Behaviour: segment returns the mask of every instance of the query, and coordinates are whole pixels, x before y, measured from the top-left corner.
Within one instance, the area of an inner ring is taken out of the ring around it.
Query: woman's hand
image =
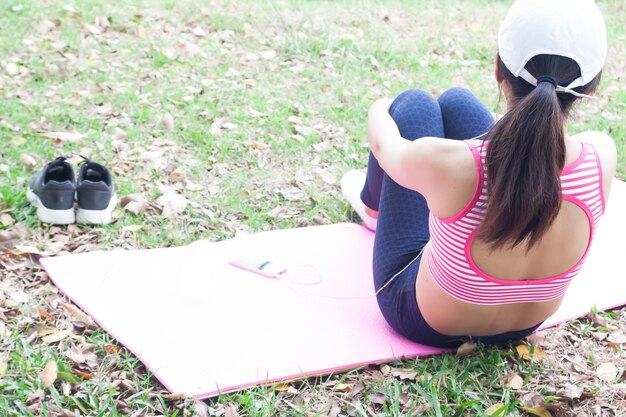
[[[393,100],[384,98],[376,101],[372,104],[368,112],[368,140],[373,153],[376,157],[377,155],[382,143],[393,137],[399,138],[400,134],[396,124],[389,114],[389,109]]]
[[[380,108],[381,110],[383,109],[388,113],[390,107],[393,102],[393,100],[388,98],[379,98],[381,99],[377,99],[372,105],[371,104],[370,111],[375,108]]]

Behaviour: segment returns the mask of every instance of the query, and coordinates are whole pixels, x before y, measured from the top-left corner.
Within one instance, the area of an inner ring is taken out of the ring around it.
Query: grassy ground
[[[497,28],[510,2],[489,0],[453,1],[328,2],[316,1],[112,1],[4,0],[0,6],[0,239],[0,416],[115,415],[215,416],[480,415],[500,409],[500,415],[624,415],[626,390],[624,382],[626,311],[597,314],[532,336],[540,354],[526,361],[513,346],[478,348],[466,356],[445,355],[401,362],[293,384],[251,389],[205,403],[169,395],[135,358],[60,296],[35,261],[42,254],[76,253],[101,248],[138,248],[180,245],[199,239],[221,240],[245,232],[357,220],[339,194],[338,180],[345,170],[366,165],[365,118],[371,101],[418,85],[435,93],[456,85],[467,86],[494,110],[499,96],[492,74]],[[27,180],[52,157],[83,154],[112,168],[123,206],[115,212],[116,223],[103,227],[52,227],[40,224],[25,198]],[[626,178],[625,72],[626,16],[621,1],[598,1],[605,13],[610,43],[608,62],[597,99],[579,106],[571,131],[602,130],[614,137],[619,153],[619,176]]]

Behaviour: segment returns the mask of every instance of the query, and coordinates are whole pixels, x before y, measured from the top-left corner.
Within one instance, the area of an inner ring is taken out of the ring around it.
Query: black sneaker
[[[76,214],[77,223],[107,224],[112,222],[112,213],[117,203],[117,197],[112,182],[111,175],[108,169],[100,164],[83,157],[84,160],[80,163],[81,167],[78,176],[76,187],[76,198],[78,206]]]
[[[37,209],[37,215],[42,222],[56,224],[70,224],[75,222],[75,215],[73,207],[75,193],[74,172],[72,166],[67,162],[65,157],[59,157],[48,164],[31,179],[27,193],[27,198]]]

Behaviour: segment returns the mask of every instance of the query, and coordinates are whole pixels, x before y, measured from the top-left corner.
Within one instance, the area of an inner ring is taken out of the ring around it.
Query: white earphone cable
[[[288,275],[281,278],[276,278],[287,283],[288,283],[290,287],[298,292],[318,297],[330,299],[343,300],[368,299],[375,297],[382,291],[386,288],[401,274],[410,266],[417,260],[420,259],[424,251],[424,247],[406,266],[396,273],[381,287],[372,295],[368,296],[346,296],[346,297],[317,294],[311,292],[298,290],[294,285],[314,285],[322,281],[320,280],[313,283],[299,283],[295,281],[288,279]]]

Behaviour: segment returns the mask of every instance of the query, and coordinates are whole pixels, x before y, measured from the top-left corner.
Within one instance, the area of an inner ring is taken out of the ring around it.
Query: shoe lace
[[[65,156],[59,156],[57,157],[53,160],[50,162],[63,162],[67,160],[68,158]]]
[[[83,179],[87,179],[93,181],[103,181],[110,184],[110,175],[105,167],[98,163],[91,160],[83,155],[78,155],[83,159],[78,164],[81,168],[82,173],[84,170]]]
[[[92,163],[92,161],[88,158],[84,156],[79,154],[79,155],[82,159],[83,160],[78,163],[79,166],[85,165],[88,165]]]

